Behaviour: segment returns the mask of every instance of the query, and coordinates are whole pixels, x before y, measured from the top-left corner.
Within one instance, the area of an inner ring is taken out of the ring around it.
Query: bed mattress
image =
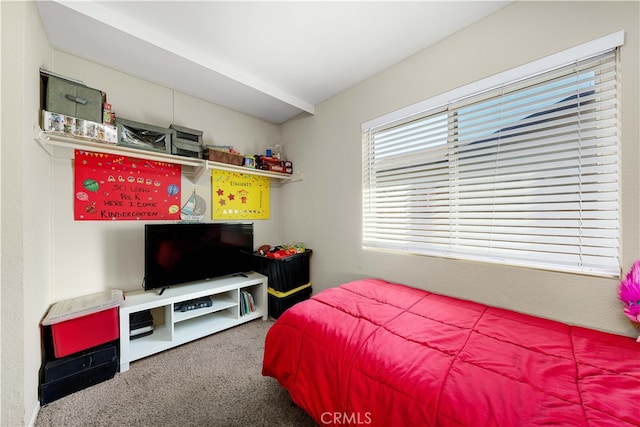
[[[549,425],[574,426],[640,426],[640,345],[630,338],[601,332],[445,296],[377,279],[366,279],[325,290],[286,311],[269,330],[265,344],[263,375],[275,378],[288,390],[293,401],[305,410],[321,425],[426,426],[524,426]]]

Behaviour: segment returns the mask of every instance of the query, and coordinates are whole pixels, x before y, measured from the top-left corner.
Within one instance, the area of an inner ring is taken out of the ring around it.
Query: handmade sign
[[[234,219],[269,219],[270,211],[270,178],[243,173],[213,170],[212,175],[212,218],[225,220]]]
[[[74,220],[180,220],[180,200],[181,166],[175,164],[141,159],[124,156],[79,150],[75,150]]]

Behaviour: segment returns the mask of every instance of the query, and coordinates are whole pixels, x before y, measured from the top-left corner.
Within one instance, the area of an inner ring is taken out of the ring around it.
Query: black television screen
[[[253,223],[178,223],[176,224],[145,224],[145,272],[144,289],[148,290],[168,287],[174,285],[226,275],[245,272],[251,270],[249,254],[253,251]]]

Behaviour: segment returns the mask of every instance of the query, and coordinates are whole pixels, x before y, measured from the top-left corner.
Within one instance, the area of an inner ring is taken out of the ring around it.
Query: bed
[[[629,338],[565,324],[441,295],[377,279],[364,279],[325,290],[285,311],[269,330],[266,337],[262,373],[277,380],[289,393],[293,401],[322,425],[418,426],[640,426],[640,344]]]

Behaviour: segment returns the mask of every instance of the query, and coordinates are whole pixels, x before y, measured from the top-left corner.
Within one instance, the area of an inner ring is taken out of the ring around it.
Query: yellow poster
[[[236,172],[212,170],[212,219],[217,220],[246,219],[269,219],[270,213],[270,178],[261,176]]]

